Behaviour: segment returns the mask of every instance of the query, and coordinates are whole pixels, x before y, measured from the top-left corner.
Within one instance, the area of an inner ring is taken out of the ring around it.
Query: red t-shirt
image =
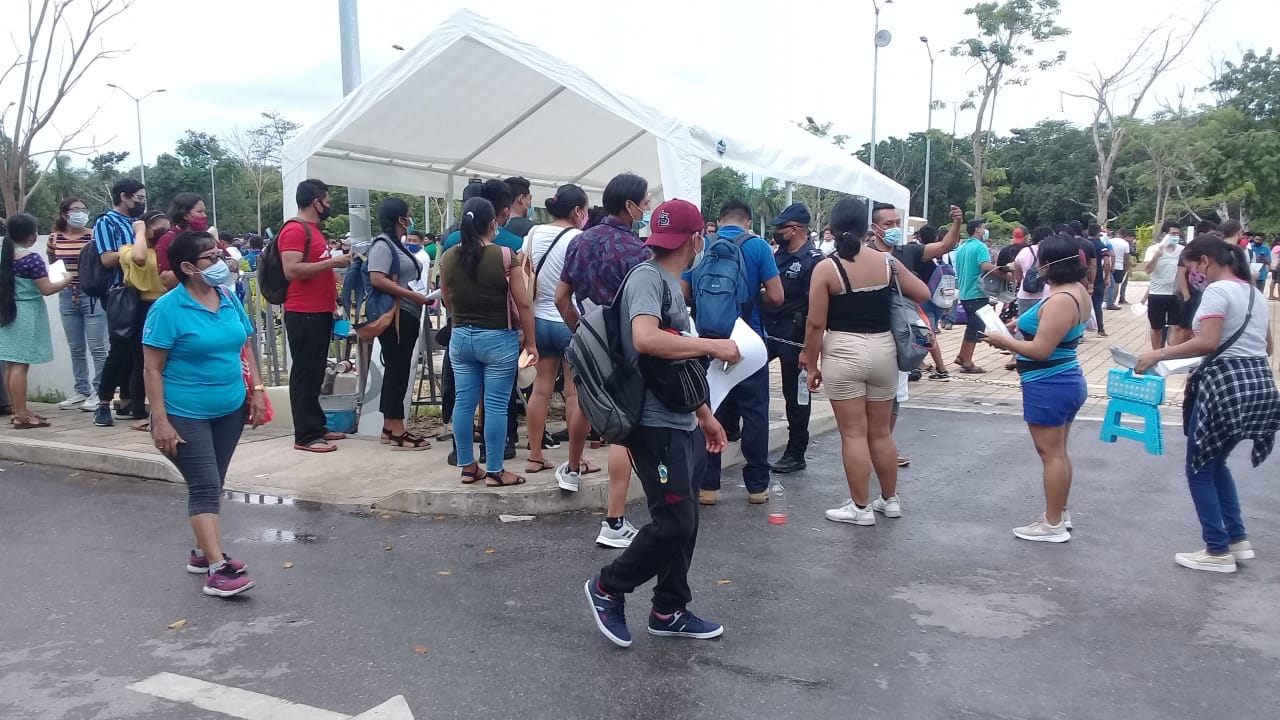
[[[284,307],[286,311],[305,313],[332,313],[337,308],[337,277],[334,271],[328,270],[306,280],[294,280],[290,282]],[[281,252],[294,252],[303,253],[306,245],[306,231],[300,222],[290,222],[281,229],[278,239]],[[311,231],[310,251],[302,260],[307,263],[315,263],[330,258],[329,248],[321,229],[315,224],[308,223]]]
[[[157,255],[157,267],[159,272],[172,272],[173,269],[169,259],[169,248],[175,238],[186,230],[174,226],[157,240],[154,248]],[[225,251],[227,245],[219,239],[215,239],[215,245],[217,249]]]

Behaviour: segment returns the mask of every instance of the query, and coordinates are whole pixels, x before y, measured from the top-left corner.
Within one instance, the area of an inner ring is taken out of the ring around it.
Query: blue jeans
[[[453,327],[449,350],[450,362],[453,370],[456,393],[453,415],[458,466],[464,468],[474,462],[474,446],[469,432],[481,394],[484,398],[484,440],[486,452],[486,472],[502,473],[507,430],[508,405],[516,375],[516,367],[520,349],[517,331],[468,327]]]
[[[1229,552],[1229,544],[1247,539],[1236,487],[1233,477],[1227,466],[1227,460],[1235,444],[1228,445],[1220,455],[1208,462],[1199,473],[1191,474],[1191,462],[1196,453],[1193,437],[1188,437],[1186,471],[1190,491],[1202,529],[1202,535],[1207,551],[1216,554],[1225,554]],[[1190,427],[1194,428],[1196,423],[1196,411],[1193,405]]]
[[[765,492],[769,487],[771,467],[767,455],[769,448],[769,403],[770,399],[769,370],[767,365],[731,389],[716,415],[718,419],[730,404],[730,400],[734,401],[742,422],[741,437],[741,451],[746,462],[743,469],[743,479],[749,493]],[[706,466],[697,489],[716,490],[721,489],[721,454],[708,453]]]
[[[69,348],[75,381],[75,393],[92,397],[98,388],[108,352],[106,314],[101,301],[92,301],[77,289],[67,288],[59,292],[59,303],[62,325]],[[88,352],[93,356],[94,374],[91,385],[88,373]]]

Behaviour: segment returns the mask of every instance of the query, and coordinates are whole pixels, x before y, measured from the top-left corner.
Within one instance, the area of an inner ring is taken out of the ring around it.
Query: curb
[[[585,510],[599,510],[607,507],[608,483],[607,471],[582,483],[577,493],[567,493],[554,486],[518,490],[488,491],[478,489],[404,490],[373,503],[375,509],[417,514],[462,515],[493,515],[498,514],[543,515]],[[785,448],[788,439],[786,421],[770,423],[769,454]],[[834,415],[828,412],[814,412],[810,422],[810,433],[813,437],[836,428]],[[722,469],[741,464],[743,460],[739,443],[731,445],[722,456]],[[628,502],[643,498],[643,489],[640,483],[634,481],[629,484]]]
[[[62,467],[76,470],[165,482],[182,483],[182,477],[172,464],[152,454],[129,451],[87,447],[72,444],[31,439],[18,440],[0,437],[0,459],[21,462]]]

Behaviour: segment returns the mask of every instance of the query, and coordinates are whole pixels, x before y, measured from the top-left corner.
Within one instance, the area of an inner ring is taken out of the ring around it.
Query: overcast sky
[[[532,0],[365,0],[359,5],[363,77],[370,78],[398,56],[392,45],[413,46],[459,7],[466,5],[581,68],[610,87],[661,103],[663,77],[698,89],[705,102],[740,105],[744,110],[798,121],[809,115],[862,143],[870,138],[873,0],[649,0],[639,3]],[[321,118],[341,97],[337,0],[139,0],[127,16],[113,22],[103,39],[108,47],[130,49],[125,56],[98,64],[63,105],[55,122],[66,129],[93,117],[91,135],[105,149],[137,151],[134,103],[105,86],[113,81],[138,96],[158,87],[168,90],[143,103],[143,144],[149,164],[188,128],[218,134],[257,123],[259,111],[274,110],[304,125]],[[1067,51],[1067,63],[1003,94],[996,111],[996,129],[1027,126],[1047,117],[1085,123],[1091,115],[1086,103],[1061,97],[1061,90],[1081,89],[1080,74],[1119,63],[1134,40],[1160,21],[1176,24],[1198,14],[1203,0],[1062,0],[1060,23],[1073,32],[1053,47]],[[975,22],[963,14],[971,0],[895,0],[882,11],[881,25],[894,39],[880,54],[880,138],[922,130],[926,126],[929,60],[919,36],[927,35],[935,54],[976,33]],[[1156,86],[1144,111],[1206,85],[1216,59],[1237,59],[1244,48],[1265,49],[1280,20],[1280,4],[1269,0],[1224,0],[1183,61]],[[979,81],[970,63],[943,52],[936,60],[935,98],[958,101]],[[955,119],[950,109],[934,112],[934,126],[950,131]],[[973,113],[959,114],[961,132],[972,128]],[[407,113],[436,111],[424,97],[422,107],[400,109]],[[14,6],[6,17],[22,17],[23,9]],[[696,117],[696,109],[684,108],[680,114]]]

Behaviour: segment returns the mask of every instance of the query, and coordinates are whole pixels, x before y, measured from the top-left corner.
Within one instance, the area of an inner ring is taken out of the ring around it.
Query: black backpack
[[[257,270],[257,277],[259,290],[266,301],[273,305],[282,305],[287,298],[289,282],[285,276],[279,243],[284,226],[291,222],[296,222],[304,228],[305,234],[303,257],[304,262],[308,259],[312,238],[312,231],[309,224],[298,218],[293,218],[282,225],[280,233],[270,242],[266,244],[258,259]]]
[[[95,241],[91,241],[85,244],[79,255],[78,262],[78,280],[81,290],[87,297],[98,300],[105,299],[114,284],[116,273],[114,269],[105,267],[103,263]]]

